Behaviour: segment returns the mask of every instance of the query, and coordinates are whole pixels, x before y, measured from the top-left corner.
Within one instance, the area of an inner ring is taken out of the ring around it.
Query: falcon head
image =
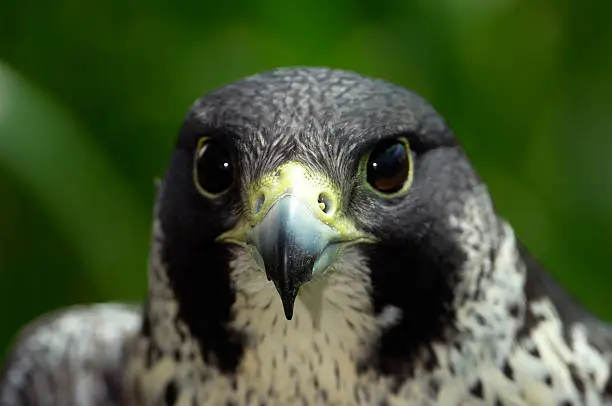
[[[177,302],[177,317],[204,350],[231,366],[236,364],[245,335],[256,323],[280,323],[269,315],[282,311],[287,324],[297,312],[303,312],[318,329],[335,328],[336,322],[321,323],[331,314],[344,315],[358,332],[392,314],[387,327],[374,327],[380,357],[392,360],[448,333],[456,322],[458,306],[479,295],[477,280],[494,259],[501,228],[485,188],[441,117],[419,96],[399,86],[350,72],[320,68],[284,68],[249,77],[211,92],[195,102],[184,121],[160,191],[156,216],[162,239],[157,255],[163,270],[153,267],[149,301],[154,304],[158,284],[166,285]]]

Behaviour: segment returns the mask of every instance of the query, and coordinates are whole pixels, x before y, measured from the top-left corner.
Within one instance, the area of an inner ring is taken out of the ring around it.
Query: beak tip
[[[290,307],[285,306],[284,308],[286,319],[290,321],[291,319],[292,321],[293,313],[293,309]]]
[[[297,295],[297,289],[293,292],[288,292],[284,294],[280,292],[281,299],[285,316],[287,320],[292,320],[294,309],[295,300]]]

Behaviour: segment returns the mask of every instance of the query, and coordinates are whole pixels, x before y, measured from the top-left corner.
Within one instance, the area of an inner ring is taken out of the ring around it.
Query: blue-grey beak
[[[247,240],[255,249],[254,254],[265,271],[269,280],[273,281],[281,298],[285,314],[288,321],[292,318],[295,299],[301,285],[311,280],[313,274],[326,270],[333,261],[339,247],[340,233],[335,229],[325,224],[313,214],[311,209],[297,197],[292,195],[284,195],[269,210],[262,221],[253,228]]]
[[[301,286],[331,268],[341,249],[348,244],[360,242],[374,242],[374,237],[356,228],[354,223],[343,214],[341,194],[336,186],[322,173],[314,171],[300,162],[290,161],[263,175],[257,180],[248,185],[245,196],[246,213],[234,227],[217,237],[218,242],[237,244],[249,250],[260,268],[266,272],[268,279],[273,282],[281,298],[286,318],[290,320],[293,315],[295,302]]]

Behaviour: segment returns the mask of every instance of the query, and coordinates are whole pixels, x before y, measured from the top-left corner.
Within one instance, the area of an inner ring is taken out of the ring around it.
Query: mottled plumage
[[[46,406],[57,405],[80,405],[103,406],[118,404],[121,386],[121,372],[120,365],[124,352],[123,348],[127,338],[136,335],[141,324],[141,315],[137,307],[117,304],[95,304],[97,305],[72,307],[41,318],[33,322],[18,335],[14,348],[7,361],[7,367],[0,377],[0,402],[1,406],[18,405]]]
[[[511,226],[496,214],[487,190],[442,118],[420,97],[396,85],[349,72],[322,68],[283,68],[251,77],[216,90],[195,102],[185,120],[156,202],[149,270],[149,292],[142,312],[105,305],[69,311],[28,328],[17,341],[0,386],[1,405],[49,404],[16,400],[18,390],[39,396],[90,396],[86,402],[64,401],[60,404],[159,405],[612,405],[612,330],[581,307],[557,287],[516,238]],[[409,147],[410,178],[396,194],[375,192],[363,169],[376,146],[398,139]],[[290,255],[277,265],[276,244],[302,261],[313,261],[326,255],[286,231],[262,242],[277,225],[292,232],[331,231],[343,244],[317,272],[308,264],[308,274],[294,272],[303,265]],[[233,181],[223,190],[221,180],[204,179],[224,192],[209,193],[199,182],[197,164],[212,141],[230,156]],[[84,335],[73,324],[74,317],[101,327],[105,334],[87,327]],[[310,192],[320,192],[318,206],[311,199]]]

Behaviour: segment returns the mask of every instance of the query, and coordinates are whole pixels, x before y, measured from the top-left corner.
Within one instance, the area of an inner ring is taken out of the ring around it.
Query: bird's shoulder
[[[139,308],[131,305],[106,303],[71,307],[46,314],[25,326],[18,335],[0,375],[0,405],[47,405],[66,404],[111,405],[116,403],[116,399],[124,348],[127,341],[136,334],[141,324],[141,312]]]
[[[531,404],[536,403],[545,398],[555,398],[559,403],[576,404],[588,403],[585,399],[596,398],[609,402],[612,394],[612,381],[610,377],[612,354],[612,327],[591,313],[558,284],[520,242],[518,248],[526,268],[525,298],[526,304],[523,324],[517,335],[515,344],[504,364],[502,380],[519,384]]]

